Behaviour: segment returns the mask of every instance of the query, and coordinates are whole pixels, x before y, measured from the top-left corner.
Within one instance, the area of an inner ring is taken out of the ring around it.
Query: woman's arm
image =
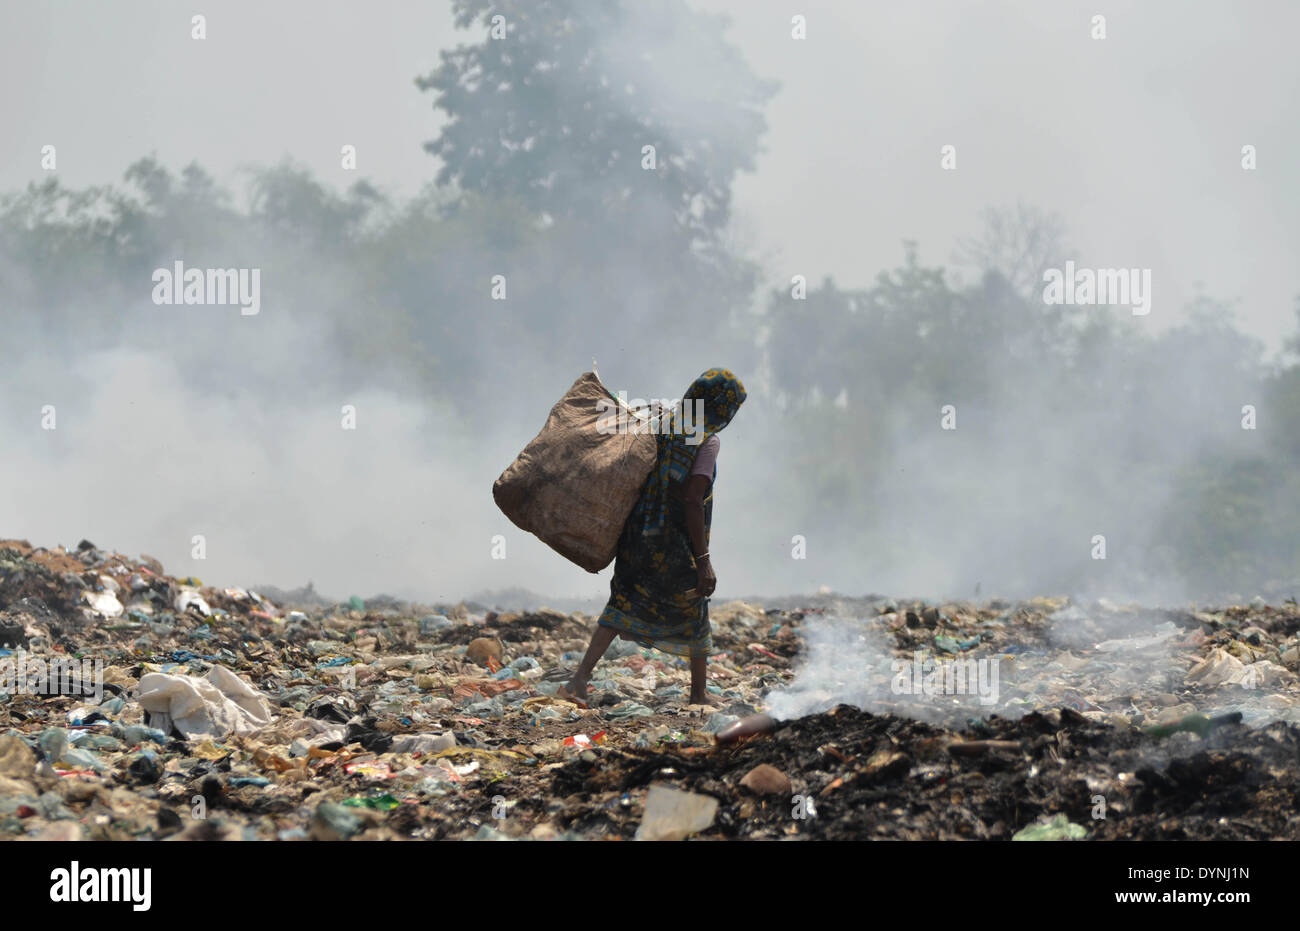
[[[704,500],[707,495],[711,481],[709,476],[696,474],[689,477],[684,490],[684,500],[685,522],[697,568],[697,592],[704,597],[710,597],[716,588],[716,577],[708,555],[704,516]]]

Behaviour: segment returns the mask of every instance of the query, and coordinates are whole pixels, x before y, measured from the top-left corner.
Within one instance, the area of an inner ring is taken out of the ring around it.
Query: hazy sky
[[[737,235],[761,257],[772,283],[801,272],[814,282],[830,272],[845,286],[863,285],[901,256],[900,239],[918,239],[924,261],[949,263],[958,239],[977,231],[979,209],[1021,201],[1061,213],[1082,264],[1153,268],[1153,327],[1175,320],[1199,282],[1214,296],[1236,300],[1241,327],[1273,344],[1293,328],[1300,235],[1300,118],[1300,5],[1293,2],[937,2],[772,2],[768,0],[695,0],[698,7],[730,15],[732,37],[758,74],[780,82],[757,172],[738,181]],[[340,186],[363,174],[394,194],[410,194],[432,178],[437,164],[420,146],[436,134],[438,115],[412,81],[436,65],[438,50],[458,42],[447,3],[219,1],[202,5],[209,34],[203,43],[190,39],[191,8],[166,2],[2,2],[0,17],[0,76],[5,86],[0,139],[0,191],[40,178],[40,147],[57,145],[59,176],[71,186],[118,180],[129,162],[152,151],[173,170],[195,158],[220,180],[237,187],[239,167],[293,157]],[[359,147],[358,173],[341,170],[338,149],[347,142]],[[1258,170],[1242,171],[1240,150],[1246,143],[1258,147]],[[939,169],[940,147],[957,146],[957,171]],[[807,40],[791,39],[791,16],[807,17]],[[1091,17],[1106,16],[1106,39],[1091,39]]]
[[[859,288],[902,260],[901,240],[917,240],[926,264],[949,264],[959,240],[978,232],[982,208],[1022,203],[1060,213],[1079,264],[1152,269],[1152,328],[1176,322],[1198,287],[1237,304],[1240,326],[1275,349],[1294,329],[1300,247],[1300,56],[1300,4],[1293,2],[862,2],[695,1],[695,6],[731,16],[730,37],[758,76],[779,82],[756,171],[736,184],[734,242],[761,262],[766,284],[783,287],[794,273]],[[318,335],[267,313],[257,355],[291,384],[271,398],[247,390],[206,396],[162,354],[124,340],[120,352],[75,358],[66,371],[28,351],[0,373],[0,419],[33,431],[0,457],[0,488],[24,489],[2,505],[0,534],[74,546],[83,535],[108,548],[156,554],[177,575],[193,571],[221,584],[300,584],[310,578],[328,595],[386,591],[455,598],[479,589],[523,585],[551,594],[600,593],[608,576],[588,576],[530,539],[514,549],[507,566],[488,559],[487,537],[510,529],[488,495],[489,483],[532,434],[460,437],[431,461],[422,417],[451,420],[415,398],[373,394],[362,399],[383,449],[339,438],[337,415],[315,416],[338,402],[328,385],[293,381],[288,360],[316,359]],[[191,39],[192,8],[169,2],[0,2],[0,192],[43,179],[41,147],[57,146],[59,179],[71,187],[120,181],[129,163],[152,153],[174,172],[195,160],[231,190],[243,190],[242,169],[292,158],[340,190],[363,177],[400,199],[432,181],[439,166],[421,147],[438,133],[440,115],[413,81],[436,67],[440,50],[481,36],[455,32],[448,3],[217,0],[203,5],[208,38]],[[824,560],[792,561],[788,529],[766,463],[760,390],[741,417],[754,426],[724,437],[724,464],[735,506],[719,527],[723,594],[834,585],[844,590],[926,589],[1004,560],[978,529],[1000,515],[928,504],[935,476],[921,473],[897,506],[899,524],[971,529],[976,566],[954,566],[950,552],[904,553],[908,574],[875,576],[862,554],[823,543]],[[1088,465],[1086,429],[1068,420],[1052,450],[1062,468],[1025,478],[1018,444],[1005,444],[1008,463],[961,461],[971,486],[1011,500],[1040,485],[1069,496],[1069,467]],[[33,411],[56,401],[65,407],[57,437],[36,431]],[[210,571],[187,566],[191,532],[211,534]],[[900,463],[946,463],[946,452],[919,444]],[[202,341],[223,318],[195,316],[185,338]],[[1059,520],[1030,497],[1020,504],[1021,519]],[[358,148],[358,172],[339,166],[344,144]],[[1219,376],[1196,359],[1178,359],[1177,370]],[[1256,146],[1258,169],[1242,170],[1241,148]],[[957,170],[940,168],[945,145],[957,147]],[[807,39],[791,38],[793,15],[806,16]],[[1090,37],[1097,14],[1105,15],[1106,39]],[[602,373],[616,377],[618,360],[601,355]],[[1086,541],[1094,529],[1069,526],[1060,531]],[[123,317],[126,336],[150,317]],[[529,399],[541,418],[552,397]]]

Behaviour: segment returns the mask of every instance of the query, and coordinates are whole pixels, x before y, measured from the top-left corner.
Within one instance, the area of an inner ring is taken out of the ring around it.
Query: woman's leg
[[[706,685],[707,655],[702,654],[697,656],[692,656],[690,660],[691,686],[690,704],[698,704],[716,705],[721,704],[709,694]]]
[[[571,694],[579,698],[584,698],[587,691],[587,682],[594,667],[617,635],[617,631],[612,628],[598,625],[592,637],[588,648],[580,664],[573,677],[566,687]]]

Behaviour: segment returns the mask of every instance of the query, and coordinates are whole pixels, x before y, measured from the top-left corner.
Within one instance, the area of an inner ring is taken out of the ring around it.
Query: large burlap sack
[[[492,493],[498,506],[515,525],[532,533],[562,555],[591,572],[599,572],[615,558],[619,536],[655,462],[658,446],[651,432],[599,432],[598,422],[612,418],[618,401],[607,390],[593,371],[582,375],[552,409],[545,426],[495,482]],[[639,419],[629,412],[629,423]]]

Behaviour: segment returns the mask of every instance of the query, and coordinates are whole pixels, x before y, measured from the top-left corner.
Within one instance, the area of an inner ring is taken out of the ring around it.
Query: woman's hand
[[[696,559],[697,579],[697,591],[703,597],[710,597],[715,592],[717,581],[716,576],[708,556]]]

